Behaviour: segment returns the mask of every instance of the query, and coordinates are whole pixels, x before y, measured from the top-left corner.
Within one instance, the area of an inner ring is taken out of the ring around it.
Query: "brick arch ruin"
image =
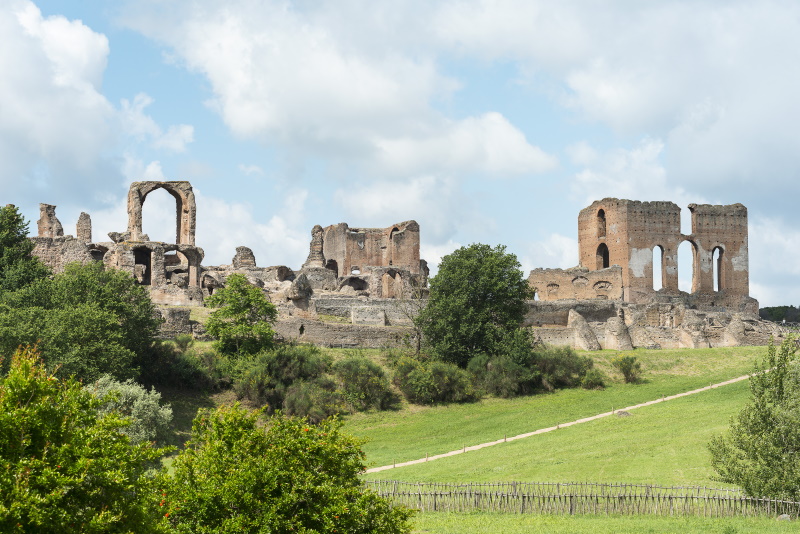
[[[195,246],[196,210],[195,197],[191,185],[188,181],[146,181],[132,183],[129,190],[127,206],[128,210],[128,230],[131,241],[143,241],[142,220],[142,208],[148,194],[157,189],[164,189],[176,199],[176,244]]]

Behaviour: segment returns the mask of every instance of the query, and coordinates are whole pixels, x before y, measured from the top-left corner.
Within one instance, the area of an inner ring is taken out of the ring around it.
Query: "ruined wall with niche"
[[[623,295],[622,269],[618,266],[614,266],[591,272],[588,268],[559,269],[544,269],[540,268],[532,270],[528,278],[529,285],[536,290],[537,300],[548,301],[566,299],[621,299]]]
[[[623,299],[627,302],[648,302],[656,293],[655,287],[660,287],[659,292],[670,295],[681,295],[678,285],[678,246],[686,240],[692,245],[692,294],[715,295],[708,300],[712,305],[757,308],[757,302],[749,298],[749,283],[747,210],[742,204],[724,205],[689,205],[692,216],[692,233],[686,236],[680,232],[680,208],[672,202],[643,202],[612,198],[608,198],[595,202],[580,212],[578,220],[580,265],[594,272],[617,264],[622,269]],[[654,258],[661,257],[661,280],[654,280]],[[715,270],[717,283],[714,287]]]
[[[419,225],[414,221],[407,221],[384,228],[351,228],[345,223],[328,226],[322,230],[321,254],[325,261],[324,266],[336,272],[339,277],[359,274],[368,267],[394,267],[406,269],[413,274],[420,274],[420,258],[419,254],[420,240]],[[319,232],[315,238],[319,241]]]

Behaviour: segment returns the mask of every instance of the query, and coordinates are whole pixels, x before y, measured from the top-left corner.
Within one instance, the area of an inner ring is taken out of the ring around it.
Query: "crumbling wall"
[[[690,204],[689,208],[692,216],[692,235],[686,238],[694,244],[696,257],[695,261],[694,292],[707,293],[722,291],[730,295],[749,295],[748,225],[747,208],[741,204],[723,206]],[[718,273],[718,286],[714,287],[714,270]],[[714,251],[719,253],[714,261]]]
[[[132,241],[146,241],[142,229],[142,210],[143,204],[148,194],[157,189],[162,188],[176,199],[176,244],[195,245],[196,218],[196,208],[195,197],[191,185],[188,181],[146,181],[132,183],[129,190],[127,210],[128,210],[128,239]]]
[[[324,228],[322,234],[322,248],[321,255],[325,262],[325,267],[335,271],[338,277],[360,274],[368,267],[395,267],[405,269],[416,275],[420,274],[420,263],[419,248],[420,244],[419,225],[414,221],[406,221],[383,229],[373,228],[351,228],[344,222]],[[314,244],[319,235],[312,233],[312,248],[307,265],[319,263],[319,256]]]
[[[37,222],[39,237],[45,237],[54,238],[64,236],[63,227],[55,213],[56,206],[42,203],[40,205],[40,218]]]
[[[531,271],[528,278],[529,285],[536,290],[537,300],[546,301],[569,299],[597,299],[614,300],[623,298],[623,290],[622,269],[618,265],[600,270],[591,271],[587,268],[581,267],[570,269],[545,269],[539,268]]]

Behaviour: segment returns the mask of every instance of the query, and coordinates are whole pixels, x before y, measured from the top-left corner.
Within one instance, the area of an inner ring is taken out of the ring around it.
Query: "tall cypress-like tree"
[[[35,257],[31,254],[35,244],[27,238],[28,232],[28,223],[19,212],[16,206],[10,204],[0,208],[0,290],[16,290],[38,279],[44,278],[50,274],[50,270]]]

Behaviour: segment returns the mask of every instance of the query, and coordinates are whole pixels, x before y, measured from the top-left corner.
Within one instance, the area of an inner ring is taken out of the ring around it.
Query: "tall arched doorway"
[[[596,257],[596,269],[602,269],[610,267],[609,252],[608,248],[605,243],[601,243],[597,248]]]

